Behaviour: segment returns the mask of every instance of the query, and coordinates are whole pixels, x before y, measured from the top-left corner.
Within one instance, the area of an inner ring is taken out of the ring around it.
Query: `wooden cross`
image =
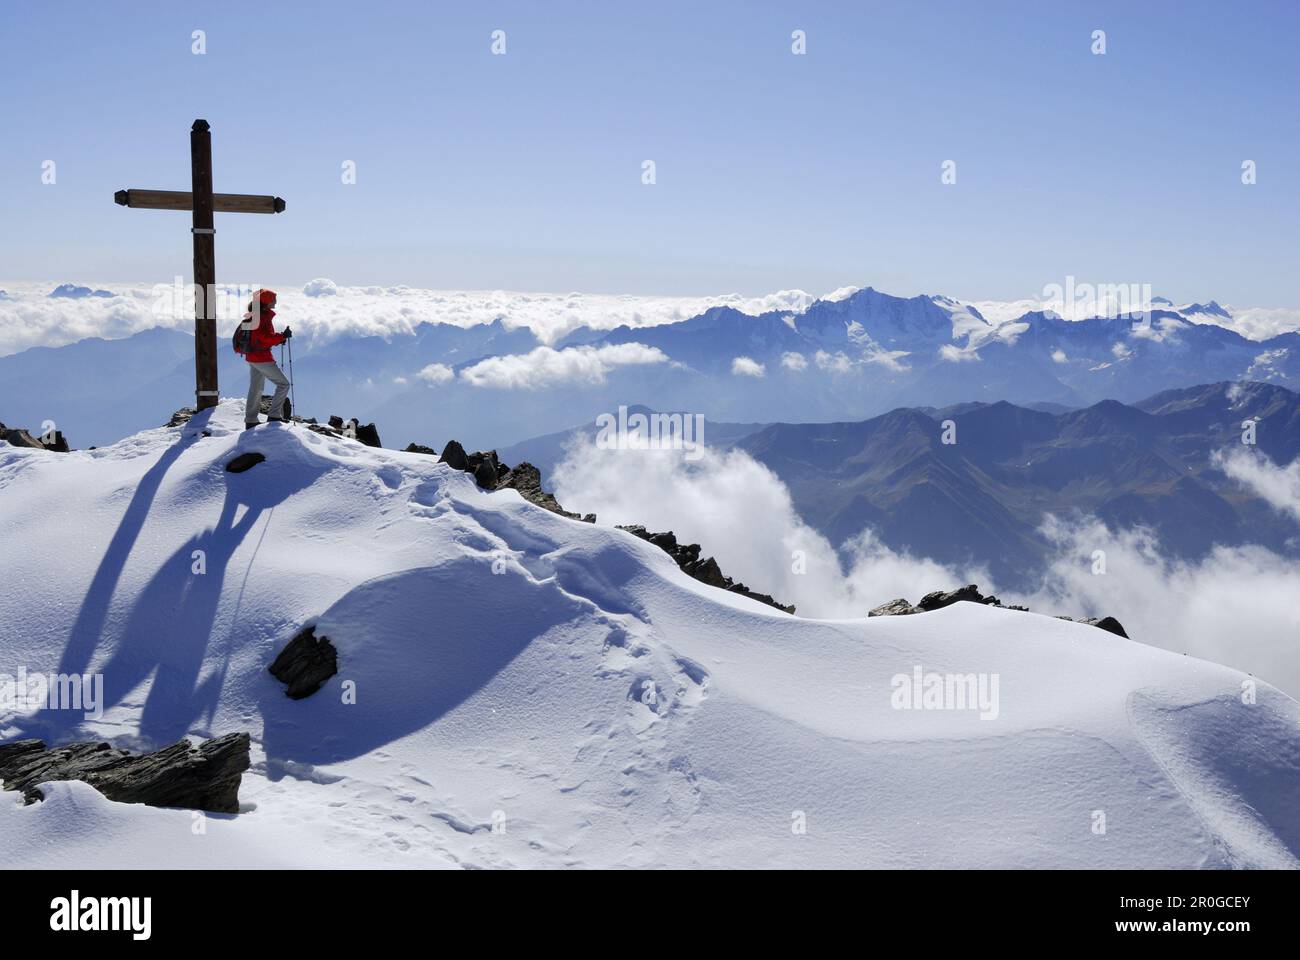
[[[213,194],[210,127],[206,120],[197,119],[192,126],[190,137],[192,174],[192,192],[132,189],[117,191],[114,197],[116,203],[126,207],[192,211],[193,257],[195,292],[195,308],[196,410],[214,407],[218,401],[218,384],[216,326],[216,305],[213,213],[221,212],[274,214],[285,211],[285,201],[279,197],[237,194]]]

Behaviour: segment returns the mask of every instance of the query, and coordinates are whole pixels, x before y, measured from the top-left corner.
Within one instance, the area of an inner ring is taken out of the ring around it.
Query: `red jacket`
[[[250,363],[261,363],[274,362],[274,358],[271,352],[271,348],[284,342],[286,338],[282,335],[275,332],[272,322],[276,312],[268,307],[262,306],[260,310],[260,321],[258,326],[251,331],[249,349],[245,355],[246,361]]]

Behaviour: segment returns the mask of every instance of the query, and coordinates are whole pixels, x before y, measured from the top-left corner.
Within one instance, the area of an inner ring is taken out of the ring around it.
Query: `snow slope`
[[[237,402],[225,400],[209,420],[144,432],[107,448],[64,455],[0,448],[0,671],[103,673],[108,705],[99,721],[69,711],[0,716],[0,737],[105,737],[123,746],[152,747],[182,736],[251,731],[255,766],[244,778],[242,814],[223,817],[110,803],[83,783],[50,784],[46,802],[23,808],[13,793],[0,794],[0,845],[6,866],[488,866],[1149,867],[1296,866],[1300,847],[1300,705],[1264,684],[1243,704],[1243,674],[1052,618],[963,604],[917,617],[807,621],[707,587],[683,575],[662,551],[619,531],[568,521],[526,503],[514,491],[487,493],[431,457],[380,450],[277,425],[243,433]],[[971,710],[897,710],[891,705],[891,677],[922,670],[997,675],[997,718]],[[313,697],[294,703],[265,669],[276,652],[307,621],[339,647],[341,672]],[[267,461],[240,475],[222,466],[243,450],[263,451]],[[194,550],[205,551],[206,573],[194,574]]]

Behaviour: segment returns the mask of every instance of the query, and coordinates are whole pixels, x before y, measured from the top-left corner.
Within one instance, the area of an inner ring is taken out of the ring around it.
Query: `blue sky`
[[[848,284],[976,299],[1036,296],[1048,282],[1145,283],[1176,300],[1212,298],[1249,305],[1300,305],[1296,235],[1300,165],[1300,5],[1289,2],[995,3],[433,3],[47,3],[0,5],[0,224],[0,280],[162,281],[191,272],[186,215],[119,208],[110,199],[123,186],[188,189],[188,127],[196,116],[212,122],[217,190],[281,194],[289,210],[278,218],[218,215],[218,279],[296,284],[319,275],[340,283],[659,294],[759,293],[793,286],[819,293]],[[1258,184],[1241,185],[1241,162],[1257,161]],[[808,54],[792,55],[790,32],[806,30]],[[1090,53],[1092,30],[1106,30],[1107,55]],[[957,161],[957,184],[940,183],[942,161]],[[191,54],[192,30],[206,30],[207,54]],[[507,55],[492,56],[490,34],[506,31]],[[641,162],[656,161],[657,184],[641,184]],[[57,162],[57,184],[41,184],[42,161]],[[357,163],[357,184],[340,183],[343,161]]]

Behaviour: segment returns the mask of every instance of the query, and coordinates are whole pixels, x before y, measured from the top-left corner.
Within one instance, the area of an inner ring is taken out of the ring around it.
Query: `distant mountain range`
[[[1109,398],[1131,403],[1156,391],[1222,380],[1252,379],[1300,389],[1300,333],[1286,333],[1260,343],[1203,318],[1229,316],[1217,303],[1189,305],[1184,312],[1154,308],[1146,318],[1097,318],[1073,321],[1036,311],[998,325],[987,322],[975,308],[938,295],[899,298],[867,288],[839,301],[817,301],[801,314],[774,312],[755,317],[721,306],[684,322],[648,328],[621,327],[593,338],[578,330],[564,342],[611,343],[639,342],[660,349],[674,359],[716,379],[730,375],[735,357],[744,356],[763,365],[763,375],[748,386],[751,397],[781,392],[773,403],[827,413],[856,407],[868,413],[903,405],[941,405],[975,399],[1054,402],[1078,407]],[[736,411],[732,405],[709,413],[721,417]]]
[[[1214,454],[1242,448],[1242,420],[1255,419],[1256,449],[1277,464],[1287,465],[1300,454],[1300,395],[1269,383],[1220,383],[1162,392],[1130,406],[1110,399],[1084,408],[1031,408],[1004,402],[972,402],[943,407],[900,408],[867,420],[834,423],[708,424],[705,434],[709,447],[743,449],[786,483],[798,514],[839,548],[870,527],[888,547],[952,565],[985,565],[1003,588],[1032,590],[1045,567],[1050,547],[1039,529],[1045,514],[1097,516],[1115,530],[1146,526],[1156,533],[1167,556],[1189,558],[1203,556],[1213,545],[1260,544],[1286,556],[1300,553],[1300,529],[1215,466]],[[499,451],[506,462],[531,459],[548,479],[574,434],[594,435],[590,426],[534,439]],[[943,443],[945,420],[955,425],[955,444]]]
[[[412,440],[436,446],[453,435],[472,447],[500,447],[569,427],[578,411],[614,411],[621,403],[695,412],[722,423],[860,420],[899,407],[937,407],[976,400],[1081,407],[1109,398],[1129,404],[1160,391],[1222,381],[1251,380],[1300,390],[1300,334],[1290,332],[1257,342],[1219,324],[1230,315],[1216,302],[1175,308],[1161,299],[1146,319],[1098,318],[1072,321],[1039,311],[991,324],[973,307],[942,296],[895,297],[867,287],[841,299],[815,301],[805,310],[749,314],[721,306],[680,322],[599,331],[583,326],[548,348],[526,327],[509,327],[502,319],[472,327],[422,322],[409,334],[296,342],[298,404],[306,414],[355,416],[382,424],[386,442],[400,446]],[[88,340],[57,348],[37,348],[0,359],[0,417],[17,424],[60,423],[75,445],[102,444],[156,423],[174,408],[192,402],[192,339],[184,333],[157,328],[120,340]],[[223,330],[219,351],[222,394],[241,396],[248,379]],[[467,371],[488,360],[507,365],[508,376],[466,378]],[[629,348],[638,353],[634,363],[622,362]]]

